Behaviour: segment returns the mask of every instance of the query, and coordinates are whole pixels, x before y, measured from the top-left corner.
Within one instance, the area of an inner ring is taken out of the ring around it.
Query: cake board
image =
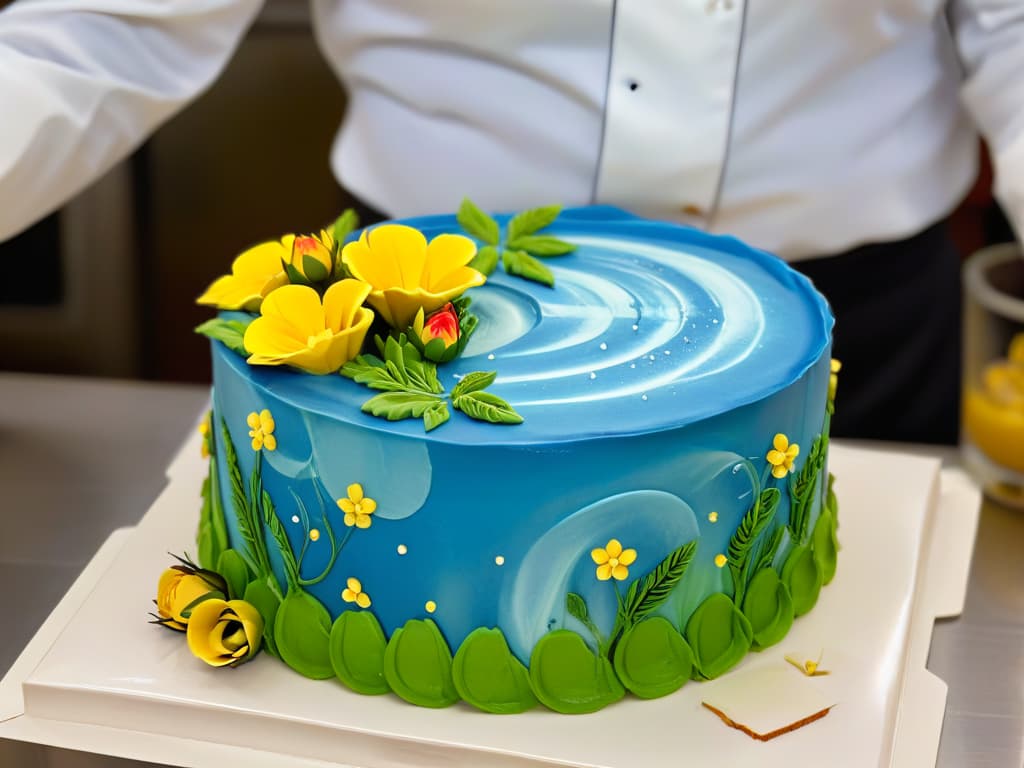
[[[205,470],[196,440],[190,440],[170,467],[170,483],[135,529],[115,532],[0,684],[0,737],[198,768],[228,764],[280,765],[283,754],[295,766],[338,764],[369,768],[404,768],[408,766],[669,766],[738,764],[754,759],[761,766],[804,764],[921,766],[934,765],[944,708],[946,686],[925,669],[933,619],[961,612],[979,507],[979,494],[960,473],[941,471],[937,460],[834,445],[830,457],[841,505],[839,571],[811,613],[799,619],[779,646],[746,657],[732,674],[779,662],[785,652],[822,648],[831,675],[812,680],[839,703],[821,721],[763,744],[721,724],[699,701],[720,681],[689,683],[674,695],[651,701],[628,698],[589,716],[560,716],[540,708],[514,717],[487,716],[462,703],[444,710],[417,709],[394,696],[368,697],[351,693],[335,682],[306,680],[266,655],[236,670],[212,670],[191,657],[181,638],[144,622],[167,551],[192,550],[199,488]]]

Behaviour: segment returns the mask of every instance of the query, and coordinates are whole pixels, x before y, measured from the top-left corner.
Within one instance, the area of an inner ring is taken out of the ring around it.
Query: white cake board
[[[981,497],[961,473],[940,470],[938,460],[833,445],[829,461],[839,480],[841,550],[838,571],[811,614],[797,620],[785,641],[763,653],[749,653],[737,669],[780,662],[783,653],[823,648],[831,676],[812,679],[838,705],[823,719],[764,744],[724,725],[699,702],[716,682],[686,684],[678,693],[651,702],[628,698],[591,715],[561,716],[541,708],[517,716],[487,716],[462,703],[442,711],[414,707],[391,695],[371,697],[354,694],[333,681],[308,681],[267,655],[237,669],[211,669],[191,657],[181,637],[145,623],[158,576],[168,561],[167,551],[193,550],[200,484],[206,470],[193,439],[170,467],[171,482],[137,527],[113,534],[0,684],[0,738],[192,767],[346,765],[361,768],[407,768],[427,766],[565,766],[613,768],[737,765],[754,759],[760,767],[803,765],[912,767],[935,765],[947,686],[925,669],[933,621],[961,613]]]

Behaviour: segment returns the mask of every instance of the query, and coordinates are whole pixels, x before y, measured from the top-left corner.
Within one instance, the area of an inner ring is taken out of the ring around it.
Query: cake
[[[826,466],[836,364],[830,359],[832,316],[825,300],[782,261],[727,237],[645,220],[613,208],[537,209],[512,217],[491,217],[467,203],[460,212],[371,227],[358,238],[347,218],[316,237],[288,238],[242,254],[232,275],[214,283],[203,302],[223,310],[201,330],[214,338],[212,414],[203,429],[211,474],[203,488],[198,564],[185,560],[162,577],[157,622],[187,631],[189,646],[200,659],[229,666],[251,658],[260,648],[310,678],[337,680],[362,695],[391,693],[420,706],[443,707],[462,700],[489,713],[516,713],[539,704],[561,713],[589,713],[627,696],[659,697],[688,682],[720,676],[751,651],[778,644],[836,572],[837,503]],[[399,286],[380,286],[382,264],[394,259]],[[306,314],[289,326],[285,311]]]

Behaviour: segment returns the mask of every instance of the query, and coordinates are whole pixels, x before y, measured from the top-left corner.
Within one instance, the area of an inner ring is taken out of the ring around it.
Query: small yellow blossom
[[[721,553],[715,556],[714,562],[716,567],[720,568],[724,567],[727,563],[727,557]]]
[[[375,500],[365,496],[361,484],[355,483],[347,487],[348,498],[338,500],[337,505],[344,513],[344,522],[346,526],[365,529],[370,527],[372,522],[371,516],[377,508]]]
[[[232,264],[232,274],[218,277],[196,301],[200,305],[211,306],[225,310],[243,310],[251,312],[258,310],[264,298],[275,289],[289,283],[283,265],[292,250],[290,236],[284,240],[261,243],[247,250],[238,256]]]
[[[347,587],[343,590],[342,595],[343,600],[347,602],[353,602],[363,609],[368,608],[371,604],[371,599],[363,590],[361,583],[357,578],[349,577],[347,580]]]
[[[267,296],[260,308],[261,316],[252,321],[247,328],[243,340],[244,347],[251,353],[247,361],[250,365],[289,365],[313,374],[323,375],[335,372],[358,354],[374,316],[372,311],[361,306],[371,287],[357,280],[345,279],[331,285],[321,298],[312,287],[299,285],[285,285]]]
[[[618,539],[610,539],[604,548],[596,548],[592,550],[591,557],[597,565],[596,574],[598,580],[606,581],[612,578],[619,581],[625,580],[629,574],[628,567],[636,560],[637,554],[635,549],[624,549]]]
[[[211,418],[211,412],[208,411],[199,425],[198,430],[202,438],[200,448],[202,458],[208,458],[210,455]]]
[[[708,521],[715,524],[718,520],[718,511],[711,511],[708,516]]]
[[[773,449],[768,451],[766,459],[772,467],[772,475],[777,479],[782,479],[788,474],[794,471],[794,460],[799,454],[799,445],[795,443],[790,444],[788,438],[785,434],[780,433],[775,435],[773,442]]]
[[[275,423],[271,413],[268,409],[264,409],[260,412],[251,412],[247,418],[247,424],[250,428],[249,435],[251,439],[251,446],[254,451],[258,451],[264,448],[269,451],[275,451],[277,446],[276,438],[273,434],[275,427]]]
[[[823,654],[823,649],[817,660],[806,660],[801,663],[798,659],[791,655],[784,655],[784,659],[799,670],[806,676],[821,676],[830,674],[829,670],[820,669],[820,665]]]
[[[419,230],[404,225],[387,224],[364,230],[358,241],[348,243],[342,250],[342,259],[354,277],[372,286],[368,302],[392,328],[405,329],[411,324],[421,308],[426,315],[441,308],[470,288],[485,283],[485,276],[468,265],[476,254],[476,244],[470,239],[461,235],[447,234],[439,235],[429,242]]]
[[[842,366],[841,362],[833,357],[830,364],[830,373],[828,393],[829,402],[835,399],[838,383],[838,374],[841,370]]]

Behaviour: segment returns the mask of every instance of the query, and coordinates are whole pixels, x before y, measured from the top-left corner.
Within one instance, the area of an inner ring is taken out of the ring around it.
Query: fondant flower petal
[[[607,551],[603,548],[594,548],[591,552],[591,557],[596,564],[600,565],[608,562],[609,558]]]
[[[395,224],[389,224],[373,228],[364,234],[375,261],[389,265],[395,271],[390,275],[389,284],[411,290],[421,287],[427,256],[427,243],[423,233],[412,227]]]
[[[353,502],[347,498],[337,500],[337,504],[341,510],[347,514],[355,514],[355,506]]]
[[[375,500],[371,498],[364,498],[361,504],[361,508],[363,513],[369,515],[374,513],[377,508],[377,504]]]
[[[364,609],[370,607],[371,601],[368,595],[364,593],[359,593],[356,598],[356,602],[358,606]]]
[[[629,572],[627,567],[621,563],[612,568],[612,574],[613,578],[619,581],[625,580],[628,576]]]
[[[623,550],[621,543],[616,539],[610,539],[605,548],[609,557],[612,558],[618,558]]]
[[[606,563],[598,566],[596,570],[597,579],[601,581],[606,581],[610,579],[612,575],[612,567]]]
[[[347,486],[346,491],[348,497],[352,502],[357,504],[363,500],[364,494],[361,484],[357,483],[354,483]]]
[[[349,577],[346,582],[349,589],[354,592],[359,592],[363,589],[361,583],[356,577]]]
[[[430,288],[430,293],[439,297],[443,296],[454,298],[470,288],[481,285],[486,281],[486,277],[475,269],[468,267],[461,267],[436,279]]]
[[[425,268],[422,277],[422,286],[431,292],[439,290],[435,284],[461,267],[465,267],[476,255],[477,248],[474,241],[462,235],[448,234],[441,234],[432,239],[427,247]]]
[[[356,514],[356,527],[361,529],[365,529],[370,527],[372,523],[370,516],[365,514]]]
[[[337,333],[352,326],[358,311],[370,292],[371,288],[367,283],[352,279],[345,279],[331,285],[324,294],[323,301],[323,308],[326,327]]]
[[[786,454],[780,451],[772,449],[768,453],[766,457],[767,461],[774,466],[778,466],[784,462],[786,458]]]
[[[785,434],[779,433],[774,436],[773,443],[773,447],[778,451],[785,452],[789,444],[788,438]]]
[[[635,562],[637,557],[637,553],[635,549],[629,548],[631,549],[625,549],[618,558],[620,564],[627,566]]]
[[[325,330],[324,311],[319,295],[312,287],[299,285],[286,285],[272,292],[265,298],[261,307],[261,316],[271,317],[278,321],[279,327],[283,329],[290,327],[295,330],[290,334],[304,342],[311,336],[315,336]]]
[[[781,479],[786,476],[788,472],[787,468],[783,464],[773,466],[772,475],[777,479]]]

